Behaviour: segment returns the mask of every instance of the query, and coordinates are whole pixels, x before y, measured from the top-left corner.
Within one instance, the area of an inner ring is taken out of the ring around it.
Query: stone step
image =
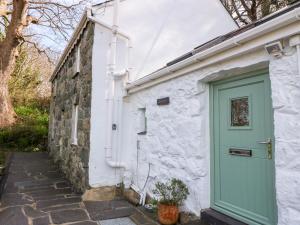
[[[206,209],[201,212],[201,225],[246,225],[248,224],[239,221],[217,211],[212,209]]]

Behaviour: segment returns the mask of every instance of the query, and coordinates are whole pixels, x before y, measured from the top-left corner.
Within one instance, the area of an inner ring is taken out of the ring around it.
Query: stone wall
[[[53,88],[51,107],[51,112],[49,126],[49,146],[50,154],[59,165],[67,177],[78,191],[84,191],[88,185],[88,169],[90,138],[90,125],[91,103],[92,69],[92,51],[94,36],[94,23],[89,23],[83,32],[76,46],[80,46],[80,72],[76,74],[76,47],[71,52],[64,63],[52,84]],[[72,144],[71,136],[72,130],[72,112],[74,104],[78,104],[78,141],[77,145]]]

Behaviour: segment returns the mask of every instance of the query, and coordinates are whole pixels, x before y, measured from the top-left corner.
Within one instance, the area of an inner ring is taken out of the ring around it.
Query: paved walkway
[[[72,191],[72,187],[59,171],[57,167],[53,164],[46,153],[15,153],[12,157],[5,188],[2,196],[0,208],[0,225],[38,225],[61,224],[84,225],[99,225],[102,220],[101,225],[110,224],[114,224],[104,220],[119,218],[130,217],[136,224],[143,225],[153,225],[157,224],[147,218],[138,210],[125,201],[121,200],[117,200],[106,202],[82,202],[81,195]]]

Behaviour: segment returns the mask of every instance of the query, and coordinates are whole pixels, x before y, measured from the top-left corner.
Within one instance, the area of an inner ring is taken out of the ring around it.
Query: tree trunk
[[[4,55],[3,53],[0,57],[0,128],[3,127],[9,126],[14,124],[16,120],[16,115],[13,108],[12,103],[10,98],[8,85],[10,76],[13,70],[15,62],[15,58],[16,48],[11,48],[11,46],[8,47],[5,43],[0,43],[0,49],[3,50]]]
[[[9,95],[8,84],[10,76],[13,71],[18,53],[18,47],[23,39],[23,31],[24,27],[28,26],[28,10],[29,0],[13,0],[13,10],[11,16],[11,20],[6,30],[5,37],[4,39],[0,41],[0,48],[1,52],[0,57],[0,127],[10,126],[15,123],[16,119],[16,115],[13,108]],[[2,7],[7,8],[7,1],[0,0],[0,3],[2,3]]]
[[[5,81],[1,80],[0,83],[0,128],[3,127],[9,126],[15,123],[16,119],[16,115],[13,108],[9,95],[8,86],[8,81]]]

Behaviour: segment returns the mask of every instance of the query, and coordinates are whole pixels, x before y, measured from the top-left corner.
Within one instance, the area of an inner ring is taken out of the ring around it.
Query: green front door
[[[276,212],[274,180],[274,161],[273,128],[273,117],[271,103],[270,84],[267,72],[263,74],[218,82],[211,84],[212,105],[211,109],[213,117],[212,126],[213,155],[212,160],[212,207],[217,210],[241,220],[249,224],[257,224],[272,225],[276,224]]]

